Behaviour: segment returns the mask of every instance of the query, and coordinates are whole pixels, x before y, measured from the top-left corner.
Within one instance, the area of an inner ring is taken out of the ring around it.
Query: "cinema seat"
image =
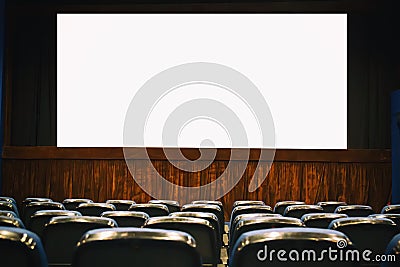
[[[383,207],[381,211],[382,214],[400,214],[400,205],[388,205],[384,207]]]
[[[400,234],[395,235],[389,243],[386,249],[385,254],[387,258],[387,259],[391,256],[390,261],[382,262],[381,267],[397,267],[399,266],[400,258]]]
[[[335,230],[339,231],[345,234],[350,238],[355,246],[360,250],[365,250],[367,249],[372,251],[373,255],[378,254],[383,254],[389,241],[398,233],[398,229],[395,223],[389,219],[381,218],[355,217],[347,218],[337,219],[331,222],[329,228]]]
[[[243,218],[247,218],[264,217],[281,217],[283,216],[279,214],[269,213],[250,213],[248,214],[241,214],[235,217],[235,219],[230,223],[229,234],[229,236],[232,232],[233,234],[233,230],[238,222]]]
[[[6,267],[47,267],[47,261],[46,257],[40,238],[35,234],[25,229],[18,228],[12,227],[6,227],[0,226],[0,265]]]
[[[43,233],[45,226],[53,217],[64,216],[81,216],[80,212],[75,211],[59,210],[42,210],[34,213],[30,218],[29,223],[27,226],[28,229],[34,232],[41,238],[43,238]]]
[[[11,211],[4,211],[0,210],[0,216],[4,216],[14,218],[18,218],[17,214],[15,212]]]
[[[232,230],[233,231],[230,236],[229,247],[232,248],[240,236],[245,233],[256,230],[269,229],[273,228],[294,227],[305,227],[304,223],[300,219],[287,217],[254,217],[252,218],[243,218],[239,221],[236,224]]]
[[[194,200],[196,201],[192,201],[191,204],[201,204],[216,205],[220,207],[223,212],[224,208],[223,205],[221,201],[211,200]]]
[[[231,215],[230,222],[232,223],[238,215],[246,214],[259,213],[265,213],[272,214],[273,212],[271,207],[266,205],[245,205],[243,206],[238,206],[233,209],[231,213]]]
[[[23,218],[24,223],[28,226],[29,225],[31,216],[36,212],[42,210],[65,210],[64,206],[61,203],[57,202],[31,202],[25,206]]]
[[[324,211],[322,207],[317,205],[308,205],[302,204],[304,205],[294,205],[288,206],[285,210],[283,215],[286,217],[292,217],[300,219],[303,215],[310,213],[323,213]]]
[[[374,215],[370,215],[367,217],[374,218],[384,218],[392,220],[399,228],[400,230],[400,214],[372,214]]]
[[[215,230],[217,239],[216,250],[217,248],[219,252],[222,246],[222,234],[220,231],[220,227],[218,219],[215,214],[204,212],[174,212],[169,215],[169,216],[174,217],[187,217],[204,219],[208,221],[212,226]]]
[[[322,252],[324,250],[337,249],[337,242],[344,242],[348,245],[342,249],[345,250],[353,249],[351,241],[342,233],[333,230],[310,228],[281,228],[277,229],[272,229],[251,231],[241,235],[232,250],[231,254],[229,267],[263,267],[267,266],[280,267],[294,267],[298,266],[325,267],[343,267],[358,266],[358,262],[336,260],[336,261],[330,260],[327,254]],[[295,261],[297,255],[300,260],[303,256],[305,261]],[[320,258],[320,261],[314,259],[314,254],[316,259]],[[292,251],[298,252],[298,254],[291,252]],[[278,251],[285,251],[283,253]],[[286,259],[286,261],[281,260]]]
[[[223,210],[217,205],[213,204],[187,204],[183,206],[181,210],[184,212],[205,212],[212,213],[217,216],[219,223],[220,228],[220,232],[223,233],[224,231],[224,226],[225,222]]]
[[[77,246],[76,252],[73,261],[72,267],[112,267],[135,266],[158,267],[201,267],[201,259],[196,249],[196,243],[192,236],[184,232],[158,229],[119,228],[107,229],[91,230],[84,235]]]
[[[250,206],[259,205],[264,205],[266,204],[262,201],[250,200],[238,200],[233,203],[233,210],[235,207],[242,206],[247,206],[252,205]]]
[[[21,218],[23,218],[24,213],[26,205],[27,205],[32,202],[53,202],[53,200],[49,198],[39,197],[28,197],[23,200],[21,210]]]
[[[81,213],[84,216],[97,216],[97,217],[101,216],[102,213],[108,211],[114,211],[115,209],[114,205],[110,204],[102,203],[83,203],[78,206],[77,211]]]
[[[104,217],[114,219],[117,223],[119,227],[142,227],[145,223],[150,217],[149,215],[143,212],[137,211],[106,211],[101,214],[101,217]]]
[[[25,228],[24,224],[23,223],[19,218],[15,218],[4,216],[0,216],[0,226],[8,227]]]
[[[66,210],[69,210],[76,211],[79,205],[85,203],[93,203],[93,201],[89,199],[81,198],[70,198],[68,199],[64,199],[63,202],[62,202]]]
[[[332,221],[336,219],[342,218],[346,218],[349,217],[345,214],[329,213],[309,213],[302,216],[301,219],[306,226],[309,227],[319,228],[323,228],[327,229]]]
[[[150,200],[149,203],[156,204],[162,204],[167,206],[169,211],[169,213],[176,212],[180,211],[181,208],[179,203],[178,201],[168,200]]]
[[[129,209],[129,211],[139,211],[144,212],[150,216],[150,217],[167,216],[169,215],[169,210],[167,206],[163,204],[155,204],[149,203],[145,203],[143,204],[133,204]]]
[[[367,217],[370,215],[375,214],[370,206],[362,205],[346,205],[344,206],[340,206],[336,208],[335,213],[345,214],[349,217]]]
[[[32,202],[53,202],[53,200],[49,198],[39,197],[28,197],[24,199],[22,203],[24,205],[26,205]]]
[[[4,201],[12,203],[17,206],[17,203],[15,199],[11,197],[4,196],[0,196],[0,201]]]
[[[119,226],[113,219],[101,217],[83,216],[61,216],[52,218],[48,224],[46,224],[43,234],[43,243],[48,258],[49,266],[60,266],[71,265],[73,253],[78,242],[80,240],[84,233],[90,230],[102,228],[111,228]]]
[[[274,207],[273,212],[279,214],[283,215],[286,208],[287,207],[291,205],[302,205],[307,203],[300,201],[279,201],[281,202],[277,202]]]
[[[9,211],[13,212],[19,216],[18,210],[16,205],[13,203],[6,201],[0,201],[0,211]]]
[[[323,202],[318,202],[317,205],[321,206],[323,208],[324,212],[329,213],[334,213],[334,212],[338,206],[344,206],[348,204],[346,202],[336,201],[325,201]]]
[[[131,200],[107,200],[105,203],[114,205],[116,211],[128,211],[131,205],[136,204],[136,202]]]
[[[161,217],[157,217],[151,218],[145,223],[145,228],[161,229],[172,230],[176,230],[188,233],[196,240],[197,249],[202,259],[202,264],[209,266],[215,266],[219,263],[218,252],[216,249],[217,238],[213,227],[207,220],[198,218],[180,217],[176,217],[165,216]]]

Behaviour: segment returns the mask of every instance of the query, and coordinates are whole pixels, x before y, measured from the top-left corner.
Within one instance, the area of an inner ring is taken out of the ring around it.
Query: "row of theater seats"
[[[47,198],[26,198],[20,208],[20,215],[15,200],[9,197],[0,197],[0,249],[2,266],[57,266],[202,266],[263,266],[267,263],[271,266],[360,266],[380,266],[382,262],[351,261],[333,261],[327,257],[320,261],[284,262],[271,256],[267,258],[267,251],[297,249],[301,250],[314,249],[317,253],[329,248],[338,249],[339,240],[346,245],[339,249],[345,252],[356,248],[360,251],[368,249],[373,252],[371,258],[376,255],[395,255],[395,261],[383,262],[381,266],[400,266],[400,205],[390,205],[383,208],[380,214],[375,214],[370,206],[348,205],[343,202],[321,202],[314,205],[307,205],[303,202],[293,201],[278,202],[273,209],[261,201],[235,201],[229,223],[225,223],[223,204],[217,201],[197,201],[181,206],[176,201],[154,200],[144,204],[137,204],[130,200],[110,200],[105,203],[95,203],[87,199],[67,199],[59,203]]]

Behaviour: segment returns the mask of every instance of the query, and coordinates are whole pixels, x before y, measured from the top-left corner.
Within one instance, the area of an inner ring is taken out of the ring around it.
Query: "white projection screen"
[[[230,90],[227,85],[197,80],[203,73],[192,73],[194,78],[177,75],[176,80],[192,78],[191,82],[176,84],[172,88],[167,77],[164,83],[154,79],[178,66],[194,66],[204,63],[232,70],[249,80],[265,100],[265,114],[270,114],[273,120],[274,146],[279,149],[347,149],[347,14],[57,14],[57,147],[122,147],[127,145],[124,141],[124,126],[128,118],[133,126],[137,121],[126,116],[134,97],[138,97],[134,116],[140,118],[137,123],[144,141],[134,139],[128,146],[149,147],[206,147],[229,148],[235,147],[270,148],[271,144],[266,145],[262,140],[259,119],[252,106],[239,91]],[[174,137],[176,142],[164,142],[165,124],[179,110],[183,111],[181,124],[172,122]],[[194,113],[188,116],[187,107],[199,99],[203,101],[204,116]],[[244,128],[247,142],[232,142],[236,127]],[[152,89],[156,84],[162,93],[158,98],[152,98]],[[231,113],[225,117],[213,104],[221,105]],[[208,74],[218,81],[220,73],[207,68]],[[141,104],[151,106],[150,110],[142,109]],[[260,100],[260,95],[253,94],[249,97]],[[251,94],[246,88],[238,88],[242,92]],[[234,132],[225,123],[233,125]],[[153,87],[144,85],[152,82]]]

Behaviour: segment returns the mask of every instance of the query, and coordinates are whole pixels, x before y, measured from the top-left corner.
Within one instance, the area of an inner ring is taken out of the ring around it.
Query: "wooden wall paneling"
[[[154,179],[157,171],[171,182],[181,185],[192,186],[204,185],[216,180],[220,175],[225,175],[226,179],[222,184],[213,186],[212,190],[227,190],[228,185],[239,175],[239,170],[243,167],[247,168],[236,186],[220,199],[224,205],[226,219],[228,219],[234,201],[244,199],[253,199],[262,200],[272,207],[277,201],[288,200],[302,200],[308,203],[330,200],[341,200],[349,203],[366,204],[371,205],[377,213],[390,200],[391,184],[391,163],[386,154],[378,151],[376,156],[371,152],[360,152],[362,160],[356,156],[353,163],[350,155],[340,152],[344,157],[335,162],[330,159],[331,155],[321,155],[320,159],[326,157],[325,161],[314,161],[312,157],[302,162],[299,155],[286,155],[292,160],[286,160],[281,156],[273,163],[266,179],[256,191],[249,192],[248,187],[257,165],[256,161],[252,160],[248,162],[241,160],[231,161],[228,169],[228,161],[223,158],[216,160],[207,168],[199,172],[186,172],[175,167],[169,162],[161,157],[150,162],[140,159],[132,159],[128,160],[133,166],[135,176],[148,180]],[[19,203],[26,197],[33,196],[50,197],[57,201],[61,201],[65,198],[88,198],[102,202],[108,199],[132,199],[138,202],[148,202],[151,198],[134,180],[128,169],[124,159],[116,152],[112,158],[103,158],[107,153],[100,152],[101,157],[97,158],[94,154],[83,152],[84,157],[80,159],[79,154],[70,155],[65,153],[61,158],[58,150],[48,154],[43,148],[38,149],[39,154],[35,154],[35,149],[29,148],[28,153],[22,152],[19,148],[6,155],[3,161],[3,195],[14,196]],[[165,199],[177,199],[179,192],[164,192]],[[197,199],[209,199],[211,191],[199,195]],[[269,165],[263,162],[259,171],[263,171]],[[180,167],[185,166],[185,162],[175,162]],[[183,200],[182,205],[189,201]]]
[[[111,194],[110,199],[120,199],[135,200],[134,191],[134,185],[133,178],[128,174],[128,170],[126,166],[124,161],[122,162],[119,160],[113,160],[113,166],[114,170],[112,179],[111,190]]]
[[[127,162],[132,162],[133,165],[134,163],[134,173],[138,175],[138,178],[143,178],[152,179],[154,176],[154,170],[150,167],[148,162],[144,160],[130,160]],[[145,193],[135,181],[134,183],[133,177],[129,174],[133,182],[133,186],[134,200],[139,203],[142,202],[147,202],[152,199],[151,198],[146,192]]]
[[[92,188],[93,170],[93,165],[94,161],[90,160],[76,160],[75,162],[74,175],[74,186],[79,188],[76,189],[81,192],[83,192],[82,196],[85,198],[88,198],[98,202],[99,201],[98,196],[96,192],[96,188]]]
[[[383,163],[381,168],[377,168],[374,164],[368,164],[366,168],[367,168],[369,174],[368,181],[370,185],[369,190],[367,194],[369,197],[368,203],[374,207],[376,212],[380,212],[380,208],[389,203],[391,199],[391,195],[392,179],[390,179],[391,175],[392,175],[391,170],[391,165],[388,163],[384,164]]]
[[[35,180],[35,196],[39,197],[42,196],[47,196],[51,198],[55,201],[62,202],[63,199],[67,198],[70,193],[71,183],[70,173],[71,171],[70,162],[66,160],[34,160],[30,161],[25,161],[28,166],[34,164],[31,171],[33,176]],[[41,190],[45,188],[49,190]]]
[[[321,180],[324,174],[324,170],[326,167],[326,163],[319,163],[311,164],[307,163],[309,164],[305,164],[303,169],[304,173],[304,178],[306,179],[302,179],[303,183],[301,188],[303,188],[304,192],[304,196],[302,199],[307,203],[316,203],[320,189],[321,189],[320,185],[322,181]]]

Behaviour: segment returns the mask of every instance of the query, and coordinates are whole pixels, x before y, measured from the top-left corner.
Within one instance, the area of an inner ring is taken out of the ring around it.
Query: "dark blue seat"
[[[387,256],[387,261],[383,262],[381,265],[381,267],[397,267],[399,266],[400,258],[400,234],[395,235],[389,243],[386,249],[385,255]]]
[[[367,217],[370,215],[374,214],[372,207],[365,205],[346,205],[344,206],[338,206],[335,211],[335,213],[345,214],[349,217]]]
[[[53,217],[45,227],[43,234],[43,242],[50,265],[71,265],[74,251],[78,242],[81,238],[83,234],[90,230],[102,228],[111,228],[119,226],[114,220],[109,218],[86,216],[62,216],[58,217]]]
[[[343,248],[343,255],[346,255],[346,251],[354,248],[350,240],[341,232],[324,229],[310,228],[288,228],[282,228],[250,231],[241,235],[232,249],[229,261],[229,267],[263,267],[267,266],[280,267],[293,267],[298,266],[311,267],[342,267],[359,266],[358,261],[341,261],[338,256],[335,260],[331,260],[326,252],[330,249],[338,249],[337,245],[339,241],[347,244]]]
[[[76,211],[79,205],[85,203],[93,203],[93,201],[89,199],[81,198],[70,198],[68,199],[64,199],[63,202],[62,202],[66,210],[71,210]]]
[[[294,201],[290,200],[288,201],[280,201],[275,204],[273,211],[275,213],[283,215],[286,208],[291,205],[299,205],[306,204],[305,202],[301,201]]]
[[[128,228],[116,228],[114,229],[104,229],[92,230],[88,232],[83,236],[78,245],[73,260],[73,267],[109,267],[113,266],[118,267],[128,266],[165,267],[201,267],[201,260],[196,248],[196,243],[192,236],[184,232],[158,229]]]
[[[111,200],[107,200],[106,202],[107,204],[111,204],[115,206],[116,211],[128,211],[130,207],[134,204],[136,204],[136,202],[132,200],[118,200],[115,199]]]
[[[116,211],[107,211],[102,213],[100,217],[104,217],[114,219],[117,223],[119,227],[142,227],[145,223],[150,217],[149,215],[143,212],[137,211],[128,211],[118,210]]]
[[[23,223],[19,218],[4,216],[0,216],[0,226],[14,227],[21,228],[25,228],[24,224]]]
[[[324,212],[329,213],[334,213],[334,212],[338,206],[344,206],[348,204],[346,202],[336,201],[324,201],[322,202],[318,202],[317,205],[321,206],[323,208]]]
[[[143,203],[145,204],[133,204],[129,209],[129,211],[138,211],[143,212],[149,215],[150,217],[165,216],[169,215],[169,210],[167,206],[163,204]]]
[[[331,222],[329,228],[344,233],[352,242],[356,248],[360,251],[370,250],[372,253],[370,257],[371,259],[376,255],[380,254],[380,255],[384,254],[387,245],[390,241],[398,232],[397,225],[389,219],[383,218],[357,217],[350,217],[348,218],[337,219]],[[373,262],[363,261],[361,264],[371,266],[379,266],[379,262]]]
[[[307,227],[322,228],[323,228],[327,229],[332,221],[336,219],[342,218],[346,218],[347,216],[346,214],[330,213],[309,213],[302,216],[301,219]]]
[[[47,267],[47,260],[41,241],[37,235],[25,229],[20,228],[8,227],[0,227],[0,265],[6,267],[10,266],[15,267]]]

